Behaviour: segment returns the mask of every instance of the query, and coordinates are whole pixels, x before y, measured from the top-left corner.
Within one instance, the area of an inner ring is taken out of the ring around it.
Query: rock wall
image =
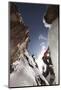
[[[58,26],[59,14],[59,6],[57,5],[50,5],[47,10],[46,15],[45,13],[44,20],[46,21],[43,22],[46,28],[46,22],[48,25],[49,30],[48,33],[48,45],[50,49],[51,53],[51,57],[53,64],[53,66],[55,74],[55,80],[56,84],[59,84],[58,81],[59,83],[58,78],[58,73],[59,75],[58,68],[58,60],[59,62],[58,57],[58,38],[59,26],[58,28],[59,24]]]
[[[28,32],[29,34],[28,30],[28,26],[26,26],[21,15],[22,14],[19,14],[18,10],[15,4],[14,3],[10,3],[10,24],[9,22],[10,26],[10,48],[11,52],[10,50],[11,59],[11,63],[15,61],[14,58],[12,61],[12,56],[17,52],[15,51],[19,48],[18,47],[17,48],[18,44],[22,44],[28,36],[29,39],[29,37]],[[27,44],[26,47],[27,49]]]
[[[58,55],[58,19],[56,19],[51,26],[50,30],[49,28],[48,37],[48,44],[50,48],[51,53],[51,57],[52,61],[55,74],[55,80],[57,85],[58,83],[58,73],[59,75],[58,68],[58,60],[59,62]]]

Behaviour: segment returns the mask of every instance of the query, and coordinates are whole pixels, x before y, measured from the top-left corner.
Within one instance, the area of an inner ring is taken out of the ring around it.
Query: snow
[[[46,23],[45,19],[43,17],[43,22],[45,27],[47,28],[51,28],[51,24]]]
[[[44,66],[44,73],[46,70],[46,65],[43,61],[42,58],[46,50],[46,48],[43,44],[41,51],[38,55],[36,61],[38,65],[40,72],[43,73],[43,69],[42,69]]]
[[[56,78],[56,84],[58,84],[58,17],[52,24],[50,30],[49,28],[48,37],[48,43],[50,48],[52,61],[54,68],[53,66]]]
[[[39,75],[41,79],[42,77],[42,81],[43,79],[46,83],[46,85],[49,85],[48,81],[46,80],[40,71],[35,65],[35,63],[32,57],[26,49],[24,54],[29,58],[29,62],[33,67],[34,68],[30,67],[30,64],[29,66],[28,62],[22,53],[20,56],[20,60],[14,62],[13,65],[14,70],[10,75],[10,87],[16,87],[29,86],[37,86],[37,82],[36,82],[35,78],[38,78]],[[38,84],[41,85],[41,83]]]
[[[43,22],[46,28],[49,28],[48,35],[48,45],[50,49],[52,62],[54,67],[52,68],[54,68],[55,76],[56,80],[55,78],[56,84],[58,84],[58,17],[51,25],[46,23],[44,19],[43,18]]]
[[[17,60],[14,64],[13,62],[14,68],[14,73],[13,71],[10,75],[10,87],[14,87],[27,86],[32,86],[37,85],[35,79],[35,74],[31,67],[29,66],[27,61],[22,55],[18,64],[18,62]]]

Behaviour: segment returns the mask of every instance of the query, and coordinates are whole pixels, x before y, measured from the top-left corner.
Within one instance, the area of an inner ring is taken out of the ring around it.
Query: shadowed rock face
[[[59,15],[59,6],[57,5],[49,5],[46,13],[44,17],[44,18],[46,22],[46,23],[51,24]]]
[[[28,36],[29,38],[29,33],[28,35],[29,31],[28,33],[28,28],[24,23],[22,17],[19,13],[15,4],[14,3],[10,3],[10,48],[11,52],[10,53],[12,57],[13,55],[13,53],[16,52],[17,46],[19,43],[21,44],[25,41]],[[27,48],[27,47],[26,46],[26,48]],[[11,62],[12,62],[12,61],[11,60]]]
[[[46,22],[48,24],[52,24],[50,26],[52,27],[49,28],[48,35],[48,44],[50,49],[52,62],[53,63],[53,67],[55,75],[55,83],[58,84],[59,83],[58,80],[58,60],[59,62],[58,57],[58,38],[59,24],[58,26],[59,22],[58,24],[59,18],[59,6],[57,5],[50,5],[48,8],[46,13],[44,17],[45,23],[44,23],[46,27]]]
[[[25,40],[28,35],[28,30],[27,32],[28,28],[23,22],[24,21],[19,22],[21,21],[19,20],[23,18],[20,16],[18,11],[16,5],[15,5],[12,3],[10,3],[10,38],[11,40],[14,44],[15,47],[19,42],[22,43],[23,41],[24,40]]]

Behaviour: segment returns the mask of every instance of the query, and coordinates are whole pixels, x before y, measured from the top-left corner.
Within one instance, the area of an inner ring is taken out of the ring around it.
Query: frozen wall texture
[[[29,37],[29,33],[28,28],[24,22],[22,17],[21,14],[20,15],[15,4],[14,3],[10,3],[10,82],[9,80],[10,84],[10,87],[14,87],[27,86],[33,86],[46,85],[50,85],[49,80],[48,82],[48,78],[47,80],[42,73],[42,72],[38,66],[39,66],[43,67],[40,65],[40,62],[43,66],[43,62],[42,64],[40,61],[39,65],[38,64],[36,61],[36,58],[33,57],[28,50]],[[50,49],[51,55],[51,57],[53,65],[55,76],[55,81],[57,85],[58,83],[58,7],[56,6],[50,5],[47,11],[45,17],[44,15],[44,24],[46,24],[47,23],[49,27],[48,36],[48,45]],[[47,22],[45,23],[45,20]],[[44,65],[45,67],[45,64]],[[44,26],[47,27],[45,26],[47,25]]]
[[[56,77],[55,78],[56,84],[58,84],[58,17],[52,24],[50,30],[49,28],[48,37],[48,44],[50,48],[51,53],[51,57],[52,61],[55,74]]]
[[[19,12],[17,10],[16,4],[15,6],[12,2],[10,5],[10,67],[11,65],[10,72],[10,78],[9,85],[10,83],[9,87],[18,87],[23,86],[21,87],[26,86],[34,86],[41,85],[41,78],[45,83],[45,85],[49,85],[48,81],[47,81],[43,75],[41,73],[36,65],[36,61],[34,60],[32,56],[27,49],[29,40],[29,34],[28,36],[29,31],[28,33],[28,28],[24,23],[21,15],[19,15]],[[12,69],[13,67],[13,71]]]
[[[51,55],[51,57],[52,61],[55,74],[55,80],[56,84],[60,84],[58,82],[58,73],[59,75],[58,68],[58,60],[59,62],[58,55],[58,34],[59,30],[58,25],[59,27],[58,23],[59,25],[58,21],[59,23],[58,19],[59,21],[59,6],[57,5],[50,5],[48,8],[43,20],[43,22],[46,28],[48,23],[48,29],[49,27],[48,34],[48,45],[50,49]]]

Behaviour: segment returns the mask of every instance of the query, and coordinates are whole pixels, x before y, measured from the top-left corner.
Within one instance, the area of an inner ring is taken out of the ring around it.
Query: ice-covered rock
[[[11,64],[9,79],[10,77],[9,82],[9,87],[17,87],[30,86],[34,86],[41,85],[41,78],[45,83],[45,85],[49,85],[49,84],[45,78],[41,73],[39,69],[38,68],[37,66],[36,68],[36,60],[35,62],[31,54],[29,53],[28,48],[29,36],[28,27],[25,25],[21,15],[19,15],[16,5],[13,4],[15,3],[10,3],[10,66]],[[12,71],[11,68],[15,69]]]
[[[58,5],[50,5],[48,8],[46,13],[43,19],[43,22],[46,28],[48,25],[49,30],[48,31],[48,45],[50,49],[52,62],[54,67],[52,68],[54,68],[55,76],[55,81],[57,85],[59,83],[58,78],[58,73],[59,75],[58,70],[58,60],[59,62],[58,57],[58,38],[59,26],[58,28],[59,24],[58,26],[59,14],[59,9]],[[46,24],[47,22],[47,26]]]
[[[10,87],[14,87],[27,86],[33,86],[37,85],[36,81],[35,80],[35,73],[31,67],[29,65],[26,59],[22,54],[20,57],[20,60],[13,63],[14,70],[10,75]]]
[[[49,84],[40,71],[35,65],[35,61],[34,63],[33,59],[31,55],[30,56],[27,50],[26,49],[24,54],[27,56],[25,57],[22,53],[19,58],[20,58],[20,59],[14,62],[13,65],[14,70],[10,75],[10,87],[14,87],[27,86],[37,86],[36,78],[39,83],[40,86],[42,84],[40,82],[42,81],[38,81],[39,76],[38,78],[39,75],[40,77],[46,84],[46,85],[50,85]],[[28,57],[28,60],[25,58]],[[32,66],[32,67],[31,68],[31,66]]]

